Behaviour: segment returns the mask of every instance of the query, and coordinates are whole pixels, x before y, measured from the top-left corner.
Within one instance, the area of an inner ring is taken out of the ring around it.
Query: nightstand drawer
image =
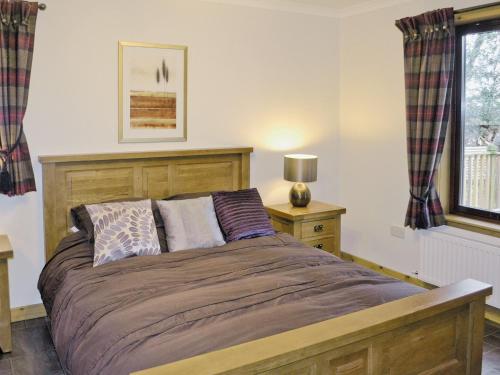
[[[327,238],[323,238],[314,240],[308,240],[302,241],[308,245],[330,252],[334,252],[335,248],[334,237],[325,237]]]
[[[301,234],[302,239],[312,238],[313,237],[333,235],[335,234],[335,219],[325,219],[321,220],[317,220],[313,221],[305,222],[301,224]]]

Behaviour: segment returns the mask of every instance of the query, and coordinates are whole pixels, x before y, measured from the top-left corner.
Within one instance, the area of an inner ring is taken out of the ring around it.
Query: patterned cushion
[[[95,238],[94,249],[94,266],[96,266],[135,255],[156,255],[160,254],[160,247],[151,205],[151,200],[144,200],[133,202],[122,202],[87,205],[86,208],[94,226],[94,234]]]
[[[275,233],[261,199],[257,189],[251,189],[243,190],[232,192],[219,192],[213,193],[213,199],[217,217],[228,242],[236,240],[263,236],[274,235]]]
[[[218,224],[211,196],[193,199],[176,200],[166,201],[157,201],[158,206],[164,222],[167,236],[168,251],[172,252],[189,249],[206,248],[225,245],[225,241]]]
[[[94,237],[94,226],[89,214],[85,205],[84,204],[71,208],[70,212],[74,226],[87,238],[93,249]],[[163,253],[168,251],[167,247],[165,230],[163,221],[157,205],[156,201],[152,201],[152,208],[158,236],[161,250],[162,254]],[[101,202],[99,203],[134,202],[144,200],[144,198],[124,198]]]

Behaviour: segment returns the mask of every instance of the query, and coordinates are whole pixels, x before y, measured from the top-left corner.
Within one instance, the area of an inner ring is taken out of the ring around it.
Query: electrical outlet
[[[390,227],[390,232],[393,237],[398,237],[396,238],[404,239],[405,238],[405,234],[406,232],[404,227],[394,225]]]

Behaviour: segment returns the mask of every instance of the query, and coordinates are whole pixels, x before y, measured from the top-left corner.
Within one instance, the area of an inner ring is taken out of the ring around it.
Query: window
[[[452,137],[451,213],[484,219],[495,222],[500,222],[500,19],[458,26],[457,31],[455,91]]]

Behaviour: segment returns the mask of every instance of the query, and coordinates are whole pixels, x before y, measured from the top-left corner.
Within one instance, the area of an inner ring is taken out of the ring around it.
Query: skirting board
[[[33,319],[47,316],[43,304],[36,304],[34,305],[25,306],[11,309],[11,321],[14,322]]]
[[[407,282],[427,289],[432,289],[436,288],[436,286],[425,282],[416,278],[412,277],[391,269],[385,267],[364,259],[342,251],[342,259],[353,262],[382,274]],[[486,306],[485,316],[487,320],[497,326],[500,326],[500,310],[490,306]]]
[[[356,263],[366,268],[372,269],[377,272],[400,280],[422,287],[428,289],[433,289],[437,287],[425,282],[414,277],[409,276],[394,270],[385,267],[364,259],[350,254],[342,251],[342,259]]]
[[[487,306],[486,307],[485,316],[487,320],[494,324],[495,326],[500,327],[500,310],[493,307]]]

